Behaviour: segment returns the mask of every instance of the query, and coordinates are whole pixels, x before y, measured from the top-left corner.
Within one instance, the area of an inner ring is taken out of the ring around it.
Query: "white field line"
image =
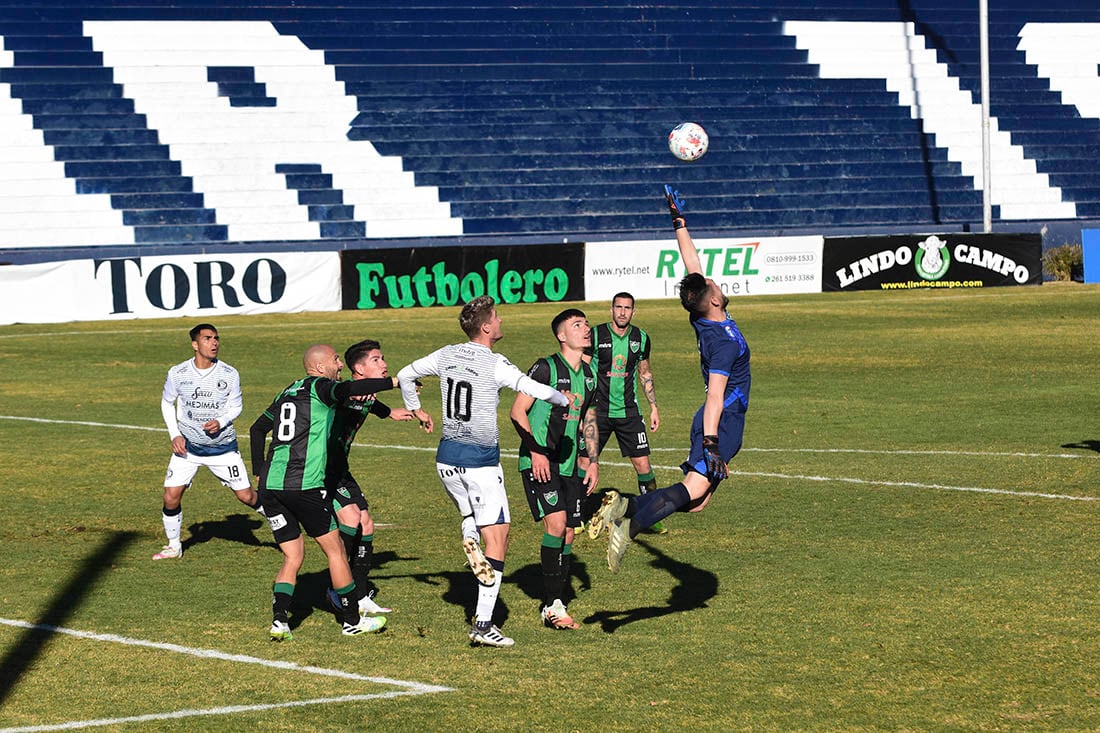
[[[753,472],[730,470],[730,476],[774,478],[796,481],[831,482],[860,485],[993,494],[1021,497],[1090,502],[1100,501],[1100,497],[1067,495],[993,488],[960,486],[914,482],[903,482],[842,477],[812,476],[766,472]],[[745,448],[742,452],[839,453],[860,453],[886,455],[950,455],[980,457],[1017,457],[1059,459],[1086,459],[1095,457],[1086,455],[1003,452],[891,450]],[[158,428],[82,421],[75,421],[0,415],[0,419],[17,420],[42,423],[80,425],[157,432],[166,431],[163,427]],[[432,447],[363,443],[354,443],[355,446],[380,450],[401,450],[434,453],[436,449]],[[630,462],[619,462],[603,460],[601,464],[619,467],[631,466]],[[674,471],[680,470],[679,465],[654,465],[653,468]],[[516,452],[502,451],[502,455],[516,457]],[[675,451],[684,449],[662,448],[661,451]],[[248,435],[241,435],[240,439],[247,440]]]
[[[19,628],[39,630],[87,639],[184,654],[206,659],[212,659],[259,666],[395,687],[400,689],[377,693],[251,705],[237,705],[203,709],[189,709],[160,713],[104,719],[94,719],[51,724],[0,729],[0,733],[22,733],[34,731],[68,730],[140,722],[231,714],[301,706],[343,703],[455,691],[451,688],[383,677],[371,677],[343,671],[223,652],[215,650],[189,647],[174,644],[155,642],[109,634],[89,632],[4,618],[0,618],[0,624]]]

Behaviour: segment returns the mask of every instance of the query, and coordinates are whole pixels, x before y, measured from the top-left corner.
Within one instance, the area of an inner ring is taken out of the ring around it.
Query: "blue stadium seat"
[[[220,222],[208,179],[187,168],[118,77],[93,40],[84,21],[181,20],[269,21],[281,33],[320,53],[359,111],[346,121],[348,139],[400,160],[399,170],[438,195],[462,221],[461,234],[482,237],[531,235],[608,238],[648,235],[668,225],[660,210],[660,184],[675,183],[689,196],[696,232],[839,233],[873,228],[967,227],[981,220],[981,195],[962,163],[948,155],[947,133],[913,112],[870,61],[865,76],[833,77],[783,28],[786,21],[913,23],[923,49],[978,103],[977,9],[951,0],[783,0],[693,0],[642,6],[571,0],[523,5],[497,0],[467,6],[418,0],[397,4],[374,0],[353,4],[269,0],[175,0],[170,4],[91,0],[80,4],[29,0],[0,4],[0,35],[11,62],[0,66],[0,79],[80,193],[107,194],[140,243],[230,242],[230,228]],[[1100,148],[1100,121],[1069,105],[1020,48],[1024,23],[1100,23],[1100,10],[1072,0],[1002,0],[991,7],[992,110],[999,128],[1084,220],[1100,213],[1100,177],[1090,170]],[[363,239],[372,224],[346,193],[349,179],[332,165],[302,159],[276,166],[281,193],[300,206],[286,218],[313,222],[317,239]],[[206,79],[234,109],[275,108],[281,102],[273,84],[246,63],[218,63],[206,69]],[[697,164],[678,163],[665,148],[666,131],[682,120],[700,121],[711,134],[711,151]],[[227,161],[224,176],[237,173]]]

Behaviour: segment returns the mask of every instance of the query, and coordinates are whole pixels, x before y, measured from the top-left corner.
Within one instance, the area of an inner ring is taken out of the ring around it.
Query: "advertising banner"
[[[821,262],[823,239],[819,236],[782,238],[695,239],[705,276],[713,279],[727,296],[821,292]],[[585,259],[585,300],[610,300],[615,293],[626,290],[638,299],[678,297],[678,282],[685,274],[675,239],[619,242],[588,243]]]
[[[583,244],[578,243],[520,246],[427,247],[399,249],[344,250],[341,254],[343,305],[344,310],[424,307],[461,304],[481,295],[489,295],[498,303],[575,301],[584,299]]]
[[[1040,284],[1042,279],[1041,255],[1042,237],[1036,234],[974,234],[908,235],[873,237],[829,238],[825,240],[822,284],[825,291],[865,290],[898,290],[940,288],[967,288],[1035,284]]]
[[[0,267],[0,324],[102,320],[339,310],[339,258],[336,252],[315,253],[234,253],[76,260],[48,263]]]

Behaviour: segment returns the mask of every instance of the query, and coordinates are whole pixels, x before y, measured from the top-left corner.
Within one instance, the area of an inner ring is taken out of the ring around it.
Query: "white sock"
[[[478,583],[478,597],[475,615],[475,620],[479,622],[487,622],[491,621],[493,612],[498,598],[502,580],[502,573],[499,571],[494,571],[494,583],[490,586],[485,586]]]
[[[463,539],[472,538],[480,542],[480,533],[473,516],[469,516],[463,517],[461,527]]]
[[[162,513],[162,520],[167,540],[169,546],[178,549],[182,546],[180,541],[182,522],[182,511],[174,516],[169,516]]]

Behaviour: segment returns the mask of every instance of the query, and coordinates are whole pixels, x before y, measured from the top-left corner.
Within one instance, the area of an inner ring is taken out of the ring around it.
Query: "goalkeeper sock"
[[[641,529],[647,528],[675,512],[681,507],[690,503],[691,497],[685,485],[679,482],[668,487],[641,495],[635,499],[635,511],[630,526],[630,537],[634,538]]]

